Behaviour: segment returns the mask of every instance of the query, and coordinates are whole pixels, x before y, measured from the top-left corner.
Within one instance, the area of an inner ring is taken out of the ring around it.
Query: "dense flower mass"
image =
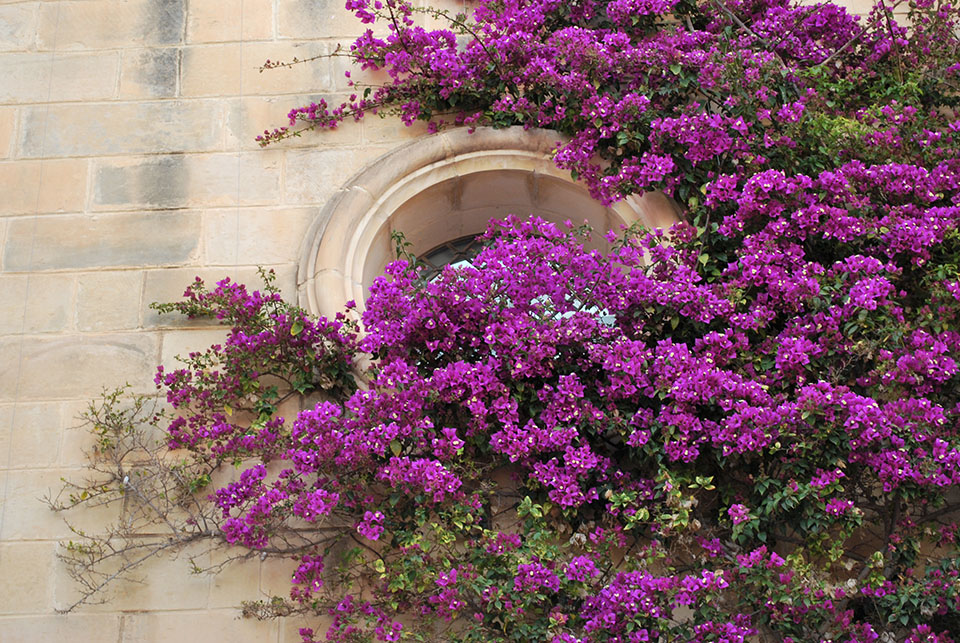
[[[864,20],[832,4],[791,4],[782,0],[480,0],[469,17],[421,9],[400,0],[349,0],[348,8],[373,27],[350,50],[360,67],[387,70],[390,83],[335,109],[319,102],[291,112],[291,125],[327,127],[374,110],[442,125],[543,127],[563,133],[554,158],[605,203],[653,189],[667,192],[684,212],[670,230],[587,231],[520,215],[492,223],[474,263],[425,282],[413,257],[397,261],[373,284],[363,312],[319,321],[282,302],[271,287],[261,294],[225,281],[210,293],[198,282],[169,310],[217,316],[233,328],[225,344],[189,357],[185,368],[156,375],[177,415],[168,428],[169,445],[213,462],[241,464],[243,473],[211,495],[225,540],[267,553],[297,553],[291,601],[270,604],[278,615],[298,610],[330,617],[327,640],[598,641],[951,641],[960,628],[960,153],[957,10],[945,2],[878,3]],[[293,392],[309,396],[298,416],[284,419],[279,405]],[[450,29],[428,30],[418,23],[422,13],[447,20]],[[275,141],[298,131],[291,128],[264,137]]]

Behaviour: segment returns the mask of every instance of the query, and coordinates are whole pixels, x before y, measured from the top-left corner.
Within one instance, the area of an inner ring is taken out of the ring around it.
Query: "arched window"
[[[471,262],[483,247],[478,235],[472,234],[444,242],[417,257],[420,262],[424,264],[426,270],[423,275],[424,281],[430,281],[439,275],[442,269],[448,265],[458,267]]]
[[[488,220],[514,214],[534,214],[555,222],[589,223],[595,230],[603,231],[638,222],[647,227],[668,226],[677,220],[674,204],[661,194],[650,194],[605,207],[591,198],[586,189],[553,164],[552,155],[559,135],[555,132],[512,128],[500,130],[481,129],[472,134],[460,128],[418,139],[379,158],[347,182],[326,205],[309,230],[302,247],[298,276],[299,301],[309,311],[330,317],[342,308],[343,302],[353,299],[362,310],[367,288],[395,256],[393,232],[402,232],[417,257],[434,255],[439,268],[445,252],[467,250],[469,240],[486,229]],[[599,234],[596,241],[598,248],[605,243]]]

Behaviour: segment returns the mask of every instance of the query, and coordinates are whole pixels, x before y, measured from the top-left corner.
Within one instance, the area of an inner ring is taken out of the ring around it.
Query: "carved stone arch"
[[[386,154],[357,173],[333,196],[313,222],[303,242],[298,270],[298,289],[300,304],[315,314],[331,317],[349,300],[355,300],[360,310],[371,281],[395,255],[391,233],[402,230],[416,255],[447,241],[483,231],[489,219],[508,215],[533,213],[560,224],[569,219],[578,224],[586,220],[597,230],[604,231],[639,222],[646,227],[668,226],[677,220],[675,205],[662,194],[649,194],[605,207],[591,198],[586,189],[553,164],[552,157],[559,135],[554,131],[516,128],[479,130],[472,134],[463,129],[455,129],[417,139]]]

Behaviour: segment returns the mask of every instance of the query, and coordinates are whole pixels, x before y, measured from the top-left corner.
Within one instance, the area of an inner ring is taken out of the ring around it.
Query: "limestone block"
[[[9,447],[12,431],[11,429],[14,416],[17,405],[13,403],[0,404],[0,454],[6,454],[6,457],[0,455],[0,470],[6,469],[12,461],[10,454]]]
[[[253,61],[242,61],[240,44],[225,44],[187,47],[183,49],[182,57],[181,96],[226,96],[241,94],[241,62],[251,65]]]
[[[300,615],[286,617],[279,619],[280,633],[280,639],[281,643],[301,643],[303,639],[299,634],[300,628],[310,628],[314,630],[316,639],[323,640],[324,634],[332,623],[332,617],[325,616],[321,617],[314,616],[308,617]]]
[[[25,275],[0,275],[0,290],[3,294],[3,298],[0,304],[0,335],[18,335],[22,333],[25,323],[26,296],[29,278]]]
[[[582,185],[548,177],[540,176],[538,183],[538,188],[536,192],[536,209],[558,213],[578,224],[588,219],[595,222],[604,220],[606,209],[597,201],[591,198]]]
[[[181,91],[182,96],[195,96],[305,93],[329,91],[333,86],[330,61],[326,58],[320,58],[288,67],[260,70],[267,60],[291,62],[295,59],[304,60],[329,53],[333,48],[325,43],[309,42],[255,42],[191,46],[183,49],[183,65]]]
[[[39,3],[35,2],[20,3],[0,6],[0,51],[22,51],[34,49],[36,40],[36,26]]]
[[[330,104],[339,105],[347,96],[313,95],[284,95],[280,96],[260,96],[231,100],[227,108],[226,127],[227,139],[225,146],[229,149],[260,149],[255,138],[266,130],[270,131],[281,126],[289,126],[287,115],[291,109],[311,103],[323,98]],[[362,129],[360,125],[351,121],[343,124],[335,130],[329,130],[306,132],[300,137],[293,137],[281,142],[272,143],[268,149],[311,148],[360,145]]]
[[[277,202],[280,191],[282,152],[278,150],[185,156],[178,155],[128,159],[114,159],[95,162],[92,208],[102,210],[228,206],[240,204],[256,204]]]
[[[377,115],[366,115],[362,122],[364,141],[368,143],[391,143],[395,144],[421,138],[428,134],[428,126],[426,122],[418,121],[407,127],[401,120],[394,116],[381,117]]]
[[[55,545],[51,543],[20,543],[0,545],[0,595],[3,599],[0,603],[0,615],[35,613],[44,609],[49,603],[52,591],[51,580],[55,556]],[[0,619],[0,636],[2,636],[4,622]]]
[[[70,275],[38,275],[0,275],[0,292],[4,292],[4,298],[0,302],[0,334],[30,334],[69,330],[73,324],[74,278]]]
[[[262,284],[255,267],[242,268],[184,268],[147,271],[144,288],[143,327],[167,326],[165,327],[201,326],[213,327],[216,322],[209,320],[190,320],[175,313],[161,315],[146,306],[153,302],[170,302],[180,300],[184,290],[198,276],[202,278],[210,289],[215,288],[218,281],[230,276],[232,281],[245,284],[250,291],[262,288]],[[273,266],[277,275],[276,284],[287,301],[296,301],[296,268],[292,265]]]
[[[2,214],[7,215],[58,212],[78,212],[83,210],[86,198],[88,161],[80,160],[13,161],[0,163],[0,183],[4,196]]]
[[[187,20],[187,41],[193,43],[263,40],[273,38],[273,2],[269,0],[191,0]]]
[[[33,220],[17,219],[10,222],[3,259],[4,270],[15,271],[78,269],[109,266],[174,265],[184,263],[193,257],[197,248],[200,229],[200,217],[195,214],[179,212],[147,212],[86,216],[69,215],[45,217]]]
[[[346,178],[351,176],[366,164],[387,151],[387,148],[368,146],[356,149],[347,149],[296,151],[292,150],[287,152],[284,192],[284,202],[298,204],[324,204],[346,182]]]
[[[331,74],[331,64],[329,58],[321,58],[289,67],[276,68],[260,72],[260,68],[267,60],[287,62],[292,62],[294,58],[303,60],[332,52],[334,47],[326,43],[312,42],[274,42],[257,42],[245,44],[243,48],[242,81],[244,95],[270,95],[275,94],[327,92],[333,90],[333,80]],[[307,37],[316,37],[318,32]]]
[[[289,596],[292,576],[298,565],[296,561],[285,559],[270,558],[262,562],[260,580],[260,594],[262,598],[277,596],[285,597]]]
[[[250,265],[292,263],[297,261],[301,242],[311,222],[318,214],[317,208],[264,208],[258,209],[222,210],[204,212],[203,217],[203,249],[204,263],[208,265]]]
[[[143,275],[142,271],[108,271],[83,274],[78,277],[77,300],[77,328],[82,331],[131,330],[138,327],[142,303],[140,298],[142,290]]]
[[[120,630],[119,626],[121,616],[104,614],[99,615],[83,614],[55,615],[46,614],[41,616],[0,617],[0,638],[11,643],[31,643],[39,641],[70,641],[70,643],[111,643],[118,640]]]
[[[262,598],[257,591],[260,573],[260,564],[259,557],[254,556],[245,560],[236,560],[229,563],[211,578],[210,593],[208,607],[212,609],[223,608],[237,608],[245,601],[257,600]],[[246,550],[240,549],[215,549],[210,552],[211,557],[210,564],[219,564],[230,556],[244,554]]]
[[[191,352],[202,352],[215,344],[223,344],[227,337],[228,327],[219,326],[211,329],[207,328],[168,330],[162,333],[162,339],[161,362],[168,370],[182,367],[183,364],[178,357],[186,358]]]
[[[0,85],[0,103],[23,103],[109,99],[115,97],[120,56],[117,52],[99,52],[94,54],[46,53],[12,53],[0,54],[0,78],[5,79]]]
[[[201,612],[158,613],[126,614],[121,643],[168,643],[172,641],[276,641],[278,634],[278,623],[269,621],[258,621],[251,619],[239,619],[237,611],[232,609]]]
[[[333,79],[337,90],[348,93],[355,93],[355,87],[350,86],[350,80],[362,87],[369,85],[377,86],[389,83],[391,79],[387,71],[382,69],[375,70],[371,69],[361,70],[359,66],[354,64],[349,56],[337,56],[331,60]],[[350,47],[355,40],[355,36],[329,45],[334,49],[338,43],[342,52],[349,53]],[[349,70],[350,77],[345,76]]]
[[[128,382],[135,391],[152,392],[154,371],[159,355],[159,339],[153,334],[138,333],[47,339],[0,339],[0,399],[38,400],[47,399],[79,398],[84,399],[98,395],[105,387],[112,388]]]
[[[55,498],[64,485],[63,478],[81,480],[90,475],[84,470],[25,470],[7,470],[4,522],[0,527],[0,540],[7,542],[16,541],[54,541],[75,537],[64,520],[66,516],[77,528],[89,533],[95,533],[103,529],[105,525],[116,520],[119,514],[119,507],[88,507],[63,515],[50,509],[44,498]],[[48,597],[40,605],[36,611],[46,611],[50,601]]]
[[[16,112],[15,108],[10,107],[0,108],[0,159],[7,158],[11,155],[11,144],[13,139],[16,116]]]
[[[123,51],[120,75],[119,94],[120,99],[134,99],[172,97],[176,95],[178,79],[180,71],[180,50],[176,48],[148,48],[146,49],[132,49]]]
[[[99,49],[126,47],[133,41],[142,46],[178,44],[183,37],[186,0],[80,0],[55,3],[42,3],[40,13],[38,42],[41,49],[76,49],[80,48]]]
[[[210,576],[206,574],[193,574],[189,556],[193,551],[176,552],[172,549],[147,560],[124,579],[107,588],[104,597],[108,600],[101,605],[92,605],[82,608],[88,612],[105,612],[151,610],[201,610],[206,607],[209,593]],[[54,586],[54,607],[62,609],[76,602],[80,597],[77,586],[64,572],[60,563]],[[186,635],[180,638],[160,639],[166,643],[173,641],[189,642],[220,639],[194,638]],[[144,639],[131,639],[139,643]]]
[[[222,147],[222,110],[219,100],[189,100],[127,103],[32,106],[22,109],[18,145],[21,156],[31,158],[46,156],[74,156],[128,154],[147,154],[192,151],[214,151]]]
[[[96,397],[92,395],[91,399],[61,402],[61,439],[59,451],[61,468],[76,469],[87,467],[90,461],[88,455],[96,441],[96,439],[91,432],[91,427],[81,417],[88,409],[92,401],[97,401]]]
[[[7,449],[0,449],[0,453],[9,452],[10,468],[32,468],[52,466],[58,463],[62,417],[62,403],[21,403],[12,406],[10,421],[7,425]],[[0,433],[0,445],[3,444],[4,437]]]
[[[282,38],[294,38],[305,39],[320,36],[327,38],[346,37],[355,37],[366,28],[352,13],[344,8],[343,3],[338,0],[277,0],[277,35]]]

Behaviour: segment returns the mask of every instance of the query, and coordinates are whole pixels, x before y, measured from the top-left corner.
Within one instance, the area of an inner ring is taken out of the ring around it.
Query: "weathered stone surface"
[[[371,115],[364,118],[362,124],[364,142],[383,144],[388,142],[394,144],[408,140],[420,138],[428,134],[427,123],[419,121],[410,126],[406,126],[399,119],[390,117],[384,118],[375,115]]]
[[[273,0],[191,0],[187,20],[187,41],[193,43],[263,40],[273,38]],[[237,18],[242,15],[242,21]]]
[[[62,212],[78,212],[83,210],[86,199],[88,161],[80,159],[74,160],[65,160],[25,161],[21,160],[0,163],[0,187],[3,191],[3,208],[0,214],[5,215]]]
[[[255,267],[224,267],[222,268],[185,268],[147,271],[144,288],[143,301],[145,305],[143,315],[143,327],[170,326],[212,326],[211,320],[190,320],[176,313],[161,315],[146,307],[153,302],[168,302],[180,300],[185,289],[198,275],[212,289],[216,283],[228,276],[232,281],[246,284],[251,289],[258,289],[262,284]],[[290,266],[273,266],[276,273],[276,284],[285,299],[292,302],[296,302],[296,267]]]
[[[226,106],[226,131],[227,139],[225,145],[227,149],[260,149],[255,138],[266,130],[271,131],[275,128],[288,125],[287,115],[293,106],[305,105],[323,98],[331,104],[339,105],[347,96],[314,95],[305,94],[292,96],[257,96],[229,100]],[[352,122],[332,130],[305,132],[301,137],[293,137],[270,145],[270,149],[308,148],[312,149],[359,145],[362,141],[362,127]]]
[[[64,521],[64,516],[52,510],[44,500],[55,498],[64,485],[63,478],[80,479],[88,472],[81,470],[37,469],[12,469],[5,472],[7,477],[4,500],[5,509],[0,527],[0,540],[7,542],[38,541],[52,541],[75,537]],[[70,516],[72,524],[81,530],[91,533],[101,530],[117,517],[117,507],[88,507],[81,511],[75,512]],[[33,610],[48,612],[52,603],[49,596],[41,604],[43,608]]]
[[[280,630],[280,643],[301,643],[303,639],[299,632],[300,629],[306,627],[312,628],[319,636],[327,631],[332,622],[332,617],[316,617],[291,616],[278,619]]]
[[[23,108],[19,136],[19,152],[23,157],[137,154],[219,150],[222,145],[221,121],[222,111],[220,102],[215,100],[189,100],[128,103],[33,106]]]
[[[179,265],[190,259],[197,249],[200,227],[200,216],[188,213],[124,213],[110,215],[45,217],[37,220],[19,219],[10,221],[3,258],[3,269],[10,271],[77,269],[112,266]]]
[[[9,53],[0,55],[0,103],[29,103],[55,101],[61,102],[70,101],[108,99],[115,96],[120,57],[117,52],[104,52],[95,54]]]
[[[328,43],[276,41],[244,44],[243,53],[242,78],[244,95],[301,93],[306,94],[329,91],[333,89],[333,80],[331,74],[331,64],[329,58],[321,58],[293,66],[265,70],[261,73],[258,69],[268,60],[290,62],[295,58],[299,60],[306,60],[315,56],[332,53],[334,46]],[[319,31],[305,38],[315,37]]]
[[[294,151],[287,152],[287,158],[284,191],[284,198],[287,203],[302,204],[323,204],[338,190],[345,181],[365,164],[386,152],[386,148],[369,146],[356,149],[349,149]]]
[[[61,436],[59,465],[64,469],[75,469],[85,467],[89,464],[88,454],[96,442],[96,437],[90,431],[90,427],[80,418],[88,409],[90,402],[96,397],[90,400],[81,400],[61,402],[61,423],[60,430]]]
[[[0,6],[0,51],[21,51],[33,49],[36,43],[36,27],[39,2],[24,2],[20,3]]]
[[[11,149],[16,118],[16,109],[11,107],[0,108],[0,159],[7,158],[11,155]]]
[[[184,48],[182,56],[181,96],[223,96],[239,94],[241,89],[241,64],[253,65],[254,61],[241,61],[241,44],[195,46]]]
[[[358,28],[358,20],[352,13],[344,8],[343,3],[338,0],[277,0],[277,35],[282,38],[297,38],[302,39],[315,38],[319,33],[328,38],[357,36],[362,30],[363,24]]]
[[[231,562],[211,579],[210,597],[208,606],[212,609],[223,608],[235,608],[243,602],[251,600],[260,593],[256,591],[259,582],[261,562],[256,558]],[[210,564],[219,564],[229,556],[244,553],[239,549],[225,549],[211,551]]]
[[[159,357],[159,341],[156,335],[142,332],[133,334],[121,334],[43,339],[17,339],[0,339],[0,400],[30,400],[87,398],[96,396],[106,387],[113,388],[128,382],[137,391],[149,391],[153,389],[153,373]]]
[[[75,282],[73,275],[46,275],[40,274],[24,275],[0,275],[0,293],[4,293],[0,305],[0,335],[47,333],[71,329],[73,325],[74,288]]]
[[[0,617],[0,636],[4,636],[4,640],[19,642],[50,641],[70,641],[70,643],[112,643],[119,638],[121,616],[113,614],[80,614],[58,615],[45,614],[40,616],[26,616]]]
[[[318,208],[261,208],[252,209],[210,211],[203,214],[203,233],[204,263],[208,265],[251,265],[293,263],[299,257],[300,244],[311,222],[318,214]]]
[[[0,419],[3,423],[0,427],[0,454],[8,454],[10,469],[52,467],[59,461],[61,434],[61,403],[50,403],[23,403],[6,405],[0,412]],[[5,466],[9,463],[3,460],[0,465]]]
[[[179,368],[182,364],[178,357],[187,357],[191,352],[204,351],[214,344],[222,344],[227,336],[227,328],[219,326],[213,328],[180,329],[164,331],[162,335],[161,364],[168,369]]]
[[[13,614],[36,613],[39,607],[48,605],[51,592],[52,570],[55,562],[54,543],[19,543],[15,544],[0,545],[0,595],[3,599],[0,603],[0,614]],[[6,640],[14,640],[2,635],[4,621],[0,619],[0,635]]]
[[[141,301],[143,272],[138,270],[87,273],[78,276],[77,299],[77,325],[79,330],[85,331],[132,330],[138,328],[141,311]]]
[[[101,605],[90,605],[83,608],[84,612],[127,612],[140,611],[143,606],[149,606],[151,610],[203,610],[207,606],[211,577],[205,574],[192,574],[188,556],[203,553],[197,547],[186,551],[179,557],[174,557],[171,550],[167,556],[162,554],[147,561],[136,570],[133,577],[144,581],[139,583],[120,583],[109,589],[109,601]],[[79,597],[77,586],[68,576],[58,569],[54,587],[55,594],[53,603],[58,610],[73,604]],[[121,639],[139,643],[154,640],[158,643],[229,640],[215,637],[196,638],[187,633],[177,638],[141,638]],[[123,628],[124,632],[129,631],[129,621]],[[119,513],[119,507],[113,507],[113,514]],[[243,636],[234,639],[239,641],[246,640]],[[234,610],[235,619],[238,613]]]
[[[277,641],[278,623],[237,618],[237,610],[235,609],[212,610],[201,613],[173,613],[133,614],[125,616],[125,621],[121,643],[162,643],[173,641]]]
[[[183,155],[171,155],[132,159],[120,159],[98,162],[94,168],[93,207],[99,209],[123,209],[133,207],[143,209],[185,207],[189,196],[191,179],[189,166],[195,162]]]
[[[95,169],[93,207],[100,210],[119,209],[175,208],[268,203],[277,199],[280,189],[282,153],[279,149],[254,152],[180,156],[164,156],[139,159],[122,159],[98,162]]]
[[[128,0],[121,2],[114,0],[77,0],[41,4],[38,38],[39,46],[44,49],[111,48],[124,47],[134,42],[142,46],[177,44],[183,39],[186,0]]]
[[[178,79],[180,71],[180,50],[176,48],[149,48],[123,51],[120,76],[119,97],[123,99],[155,98],[172,97],[176,95]]]
[[[273,559],[264,561],[261,567],[260,582],[260,592],[266,596],[279,596],[288,595],[290,590],[290,580],[297,567],[297,563],[291,560]]]

